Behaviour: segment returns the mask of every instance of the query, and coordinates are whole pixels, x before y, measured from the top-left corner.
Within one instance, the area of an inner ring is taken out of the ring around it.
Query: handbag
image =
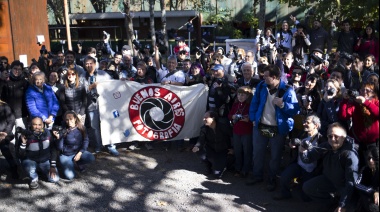
[[[272,138],[276,136],[278,132],[278,127],[276,126],[264,125],[266,124],[259,123],[258,127],[261,135],[266,136],[264,137]]]

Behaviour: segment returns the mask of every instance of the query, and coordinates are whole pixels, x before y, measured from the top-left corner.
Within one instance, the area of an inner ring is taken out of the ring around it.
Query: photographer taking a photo
[[[38,182],[39,178],[37,171],[41,171],[47,178],[48,181],[54,183],[58,182],[59,180],[58,172],[56,166],[57,152],[55,144],[52,144],[52,140],[51,135],[49,130],[44,127],[43,119],[39,117],[33,117],[31,123],[30,130],[22,130],[21,134],[21,140],[16,147],[18,151],[21,161],[22,167],[29,178],[29,189],[37,189],[39,186]]]
[[[296,154],[295,160],[288,166],[285,169],[281,174],[280,181],[281,191],[277,195],[272,198],[275,200],[280,200],[287,199],[292,197],[290,186],[291,181],[295,178],[297,178],[297,182],[302,186],[308,180],[319,174],[321,166],[321,161],[315,161],[309,164],[305,163],[301,160],[301,155]],[[320,119],[315,115],[308,115],[303,124],[304,129],[304,133],[300,137],[301,139],[297,138],[293,138],[289,143],[290,148],[294,149],[298,148],[299,151],[301,148],[308,149],[314,148],[314,147],[323,142],[323,136],[317,131],[320,129],[321,125]],[[304,201],[308,201],[311,199],[303,193],[302,198]]]
[[[359,151],[360,159],[364,159],[363,157],[369,146],[376,146],[376,141],[379,137],[379,101],[378,96],[379,88],[378,84],[368,83],[364,83],[361,88],[359,93],[355,95],[355,93],[349,90],[344,93],[342,103],[341,101],[338,116],[343,120],[348,120],[352,119],[352,126],[350,129],[349,134],[355,139],[355,143],[359,144]]]
[[[328,79],[326,82],[324,89],[323,98],[318,107],[318,109],[317,113],[321,120],[321,128],[320,133],[326,137],[327,135],[327,127],[328,125],[333,123],[339,121],[338,117],[338,113],[339,107],[341,100],[341,88],[339,82],[333,79]]]

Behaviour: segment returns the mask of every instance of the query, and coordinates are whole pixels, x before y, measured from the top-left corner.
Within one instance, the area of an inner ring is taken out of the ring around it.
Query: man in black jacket
[[[34,117],[31,122],[31,126],[29,130],[23,132],[21,138],[21,142],[18,147],[19,154],[22,162],[21,163],[24,170],[30,179],[29,184],[29,189],[36,189],[39,187],[38,182],[38,176],[37,171],[40,170],[47,178],[49,182],[55,183],[59,181],[59,178],[56,166],[57,153],[56,146],[51,143],[52,139],[49,130],[45,129],[42,118],[38,117]]]
[[[324,209],[334,209],[336,212],[345,211],[348,202],[353,192],[355,183],[358,176],[358,156],[353,139],[347,136],[345,128],[337,122],[330,125],[327,132],[328,134],[328,141],[307,150],[303,148],[300,148],[301,160],[306,163],[311,163],[321,158],[323,159],[323,171],[322,175],[313,178],[305,183],[303,187],[304,192],[313,199],[320,201],[322,207],[328,207]]]

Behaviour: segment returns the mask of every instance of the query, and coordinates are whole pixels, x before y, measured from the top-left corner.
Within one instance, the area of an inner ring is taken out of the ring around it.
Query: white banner
[[[203,123],[203,117],[206,109],[208,90],[207,86],[200,84],[189,86],[178,86],[155,84],[148,84],[142,85],[139,83],[127,81],[112,80],[101,82],[97,85],[97,90],[99,94],[99,109],[100,113],[102,142],[105,145],[123,142],[140,141],[165,140],[175,140],[195,137],[199,136],[200,128]]]

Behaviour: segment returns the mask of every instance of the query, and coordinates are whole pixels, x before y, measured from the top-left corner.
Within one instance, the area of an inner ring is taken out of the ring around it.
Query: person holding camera
[[[362,157],[369,146],[376,146],[376,143],[379,138],[379,100],[378,95],[379,89],[378,84],[368,83],[364,83],[361,88],[359,92],[351,90],[347,90],[343,95],[343,99],[340,106],[338,114],[342,120],[348,120],[352,119],[352,126],[350,129],[349,133],[355,140],[355,142],[359,144],[359,153]]]
[[[305,163],[301,160],[301,156],[297,154],[296,159],[291,164],[287,166],[283,172],[281,173],[280,180],[281,191],[272,198],[275,200],[279,200],[288,199],[292,197],[290,188],[290,184],[295,177],[301,186],[310,179],[319,174],[319,170],[316,166],[321,166],[322,164],[315,161],[311,163]],[[324,141],[323,136],[317,131],[321,128],[321,123],[319,117],[315,115],[308,115],[303,123],[304,131],[303,135],[299,138],[293,138],[289,143],[290,148],[294,149],[298,148],[299,151],[302,148],[306,149],[313,148]],[[311,199],[304,194],[303,193],[302,198],[305,202]]]
[[[180,51],[184,50],[185,52],[186,50],[186,55],[189,55],[190,50],[186,43],[185,42],[185,38],[183,37],[177,37],[175,40],[177,41],[177,45],[174,47],[173,52],[176,56],[179,56]]]
[[[268,144],[270,141],[271,151],[271,160],[269,164],[270,169],[267,184],[267,191],[274,191],[276,187],[276,177],[279,173],[283,147],[287,134],[293,129],[293,116],[299,112],[299,107],[295,92],[292,87],[281,81],[281,70],[275,65],[267,65],[264,70],[264,81],[258,84],[250,106],[249,115],[254,127],[253,128],[253,178],[247,182],[247,185],[253,185],[263,181],[265,161],[265,155]]]
[[[278,49],[282,49],[282,52],[285,53],[292,52],[292,38],[293,36],[291,30],[289,29],[289,25],[287,21],[285,20],[284,20],[281,27],[280,32],[278,32],[276,36],[277,40],[277,47]]]
[[[22,167],[29,178],[29,189],[37,189],[39,186],[38,182],[39,178],[37,171],[41,171],[46,177],[49,182],[55,183],[59,181],[59,177],[56,165],[57,154],[56,145],[52,143],[52,140],[50,132],[48,129],[44,128],[43,118],[39,117],[32,117],[31,122],[30,129],[25,130],[21,129],[21,141],[16,148],[20,157],[21,161]]]
[[[60,153],[59,156],[59,160],[65,179],[69,180],[73,180],[75,176],[75,170],[74,172],[75,165],[82,173],[85,169],[85,164],[95,161],[95,157],[89,152],[87,150],[89,143],[88,134],[87,136],[86,130],[80,119],[74,111],[67,111],[63,117],[65,124],[65,128],[60,128],[54,129],[53,127],[52,133],[56,140],[57,149]]]
[[[322,174],[307,181],[303,184],[303,191],[312,199],[319,202],[320,207],[316,211],[333,211],[337,212],[346,211],[348,203],[353,193],[358,176],[358,163],[357,150],[351,137],[347,136],[347,132],[343,126],[336,122],[329,125],[327,131],[328,142],[323,142],[316,147],[312,147],[307,149],[303,147],[299,148],[299,153],[303,162],[309,164],[321,159],[323,164]]]
[[[326,82],[324,89],[323,97],[318,107],[317,113],[321,120],[321,127],[320,132],[323,136],[327,137],[327,129],[328,125],[339,121],[338,113],[339,109],[339,106],[342,99],[341,96],[342,96],[341,89],[339,82],[333,79],[328,79]]]
[[[233,147],[235,159],[235,177],[246,177],[252,168],[252,130],[253,126],[249,119],[249,108],[251,100],[253,95],[251,87],[247,86],[241,86],[237,91],[237,97],[228,115],[230,122],[233,127]]]
[[[12,141],[15,137],[12,131],[15,124],[15,117],[11,109],[8,104],[0,100],[0,150],[2,154],[5,158],[9,166],[11,173],[12,178],[14,179],[18,179],[19,177],[17,170],[17,165],[15,160],[11,153],[9,146],[10,141]]]
[[[45,76],[44,72],[38,72],[32,75],[32,83],[26,91],[25,95],[25,99],[26,103],[29,113],[30,117],[40,117],[44,123],[46,128],[51,129],[52,127],[60,107],[59,102],[51,86],[45,84]]]
[[[309,36],[305,31],[304,33],[305,26],[300,23],[296,25],[297,31],[294,32],[292,39],[292,45],[294,57],[300,60],[304,64],[306,64],[308,58],[306,53],[308,52],[308,48],[311,44],[310,39],[309,41]]]
[[[204,116],[203,120],[204,124],[201,128],[200,135],[197,142],[191,151],[195,153],[199,152],[200,157],[205,164],[207,168],[208,174],[213,174],[214,178],[221,179],[226,169],[228,149],[229,149],[231,144],[230,139],[232,135],[231,129],[228,123],[222,122],[219,119],[217,112],[213,111],[207,111]]]
[[[132,56],[128,55],[124,55],[122,59],[122,63],[120,66],[119,72],[118,72],[120,81],[121,80],[132,80],[133,82],[134,77],[136,77],[137,70],[135,66],[133,66],[132,61]]]
[[[228,75],[231,75],[231,77],[229,77],[229,82],[232,83],[239,79],[243,77],[242,71],[241,68],[244,63],[245,63],[246,53],[244,49],[242,48],[237,48],[235,45],[234,48],[233,46],[234,50],[233,49],[235,56],[232,63],[231,63],[229,68]],[[233,81],[231,80],[232,78],[233,80]]]
[[[257,30],[257,34],[256,38],[257,48],[256,57],[258,61],[263,57],[266,57],[269,64],[273,64],[274,62],[274,52],[276,48],[275,45],[277,41],[276,40],[276,39],[272,33],[272,29],[269,27],[265,29],[265,33],[264,35],[260,34],[262,33],[262,30],[260,29]]]
[[[94,149],[95,153],[100,153],[102,146],[102,141],[100,127],[100,119],[98,99],[99,95],[97,91],[97,83],[107,80],[111,80],[111,76],[104,71],[96,69],[95,65],[96,61],[94,57],[87,56],[84,60],[85,67],[87,72],[80,76],[80,81],[84,86],[86,90],[87,95],[86,118],[86,123],[88,130],[90,139],[90,143]],[[112,155],[116,156],[120,155],[116,148],[114,144],[109,144],[111,145],[107,145],[108,150]]]

